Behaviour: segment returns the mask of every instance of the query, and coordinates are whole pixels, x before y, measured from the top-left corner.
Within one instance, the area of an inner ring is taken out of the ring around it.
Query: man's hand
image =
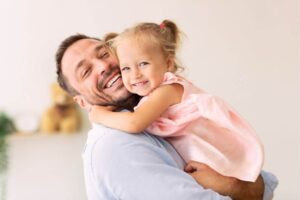
[[[204,164],[195,161],[191,161],[185,166],[185,171],[193,177],[199,184],[205,188],[211,189],[220,194],[226,196],[230,196],[234,200],[262,200],[264,191],[264,184],[263,180],[260,175],[255,182],[247,182],[236,179],[237,178],[223,176],[212,169],[208,166]]]
[[[103,106],[95,105],[91,105],[89,108],[88,113],[89,119],[91,122],[100,123],[102,123],[98,120],[105,115],[105,113],[109,111],[110,112],[116,109],[115,108],[114,106]]]

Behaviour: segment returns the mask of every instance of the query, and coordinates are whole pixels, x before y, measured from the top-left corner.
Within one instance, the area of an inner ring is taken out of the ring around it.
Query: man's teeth
[[[112,86],[120,77],[120,74],[119,74],[115,76],[106,84],[106,88],[108,88]]]

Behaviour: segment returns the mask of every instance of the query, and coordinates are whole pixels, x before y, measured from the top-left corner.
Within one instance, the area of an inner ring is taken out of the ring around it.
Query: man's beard
[[[119,111],[124,109],[128,110],[133,111],[134,108],[138,103],[141,98],[141,97],[135,94],[131,94],[130,96],[124,99],[117,102],[112,106],[114,106],[118,109],[115,110]]]
[[[124,109],[128,110],[133,111],[134,108],[138,103],[141,98],[141,97],[136,94],[134,94],[130,93],[129,96],[124,97],[124,98],[113,101],[113,100],[109,102],[102,103],[98,103],[97,105],[104,106],[113,106],[117,109],[114,110],[119,111]]]
[[[133,109],[138,103],[141,97],[135,94],[130,93],[127,95],[123,97],[118,97],[118,99],[114,99],[109,95],[103,93],[103,89],[102,88],[104,87],[105,79],[106,78],[110,76],[117,71],[119,71],[119,67],[120,66],[116,65],[112,67],[110,71],[106,72],[107,73],[102,76],[106,76],[98,83],[97,90],[99,92],[96,92],[97,98],[101,99],[105,102],[101,103],[95,103],[102,106],[112,106],[116,107],[116,110],[120,110],[125,109],[132,111]],[[124,85],[121,86],[124,87]]]

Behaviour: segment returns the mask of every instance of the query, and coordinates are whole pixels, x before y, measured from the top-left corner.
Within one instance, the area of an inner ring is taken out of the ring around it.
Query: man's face
[[[128,98],[130,94],[123,85],[117,60],[109,51],[102,41],[98,41],[93,39],[83,39],[74,43],[66,50],[62,59],[62,72],[69,82],[69,84],[80,94],[73,97],[81,107],[86,108],[86,106],[98,104],[99,105],[118,105],[118,103],[123,101]]]

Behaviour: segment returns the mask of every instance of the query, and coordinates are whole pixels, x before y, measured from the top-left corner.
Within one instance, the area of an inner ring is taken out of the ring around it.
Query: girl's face
[[[116,51],[119,61],[123,82],[125,86],[130,92],[143,96],[148,95],[151,91],[159,86],[162,82],[164,78],[164,74],[168,71],[172,71],[174,63],[172,58],[167,58],[159,46],[150,41],[145,38],[138,40],[133,37],[129,37],[121,39],[117,46]]]

